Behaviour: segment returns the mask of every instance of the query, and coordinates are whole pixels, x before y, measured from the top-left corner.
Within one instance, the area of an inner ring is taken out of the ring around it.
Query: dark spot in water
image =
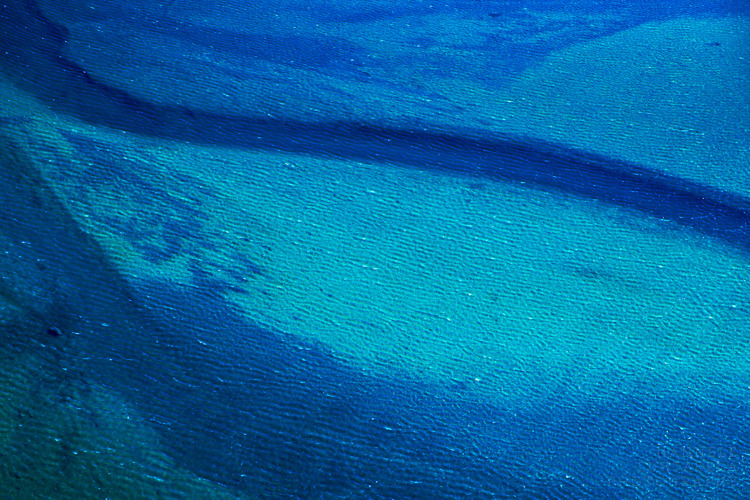
[[[54,337],[58,337],[62,336],[62,332],[58,327],[52,326],[47,329],[46,333],[50,336]]]
[[[488,187],[486,183],[478,182],[471,182],[467,184],[467,187],[473,190],[480,190],[478,191],[484,190]]]
[[[226,280],[214,275],[207,267],[213,268],[220,272],[224,270],[219,266],[204,263],[197,260],[193,260],[190,265],[189,269],[192,275],[191,284],[197,288],[204,291],[209,291],[221,294],[228,292],[247,294],[247,291]]]
[[[583,265],[573,266],[572,273],[581,278],[588,280],[595,280],[599,281],[604,280],[616,280],[617,276],[614,274],[605,270],[593,266]]]
[[[141,252],[141,255],[146,261],[154,263],[162,263],[170,260],[176,257],[180,252],[180,247],[178,243],[176,246],[168,241],[161,244],[156,244],[149,242],[138,242],[133,244],[133,247]]]

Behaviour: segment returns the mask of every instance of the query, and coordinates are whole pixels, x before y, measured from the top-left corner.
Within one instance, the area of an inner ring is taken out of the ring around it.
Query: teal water
[[[4,11],[6,54],[3,73],[2,284],[4,423],[2,477],[10,498],[218,498],[560,498],[745,497],[748,453],[748,209],[744,171],[736,169],[749,150],[739,98],[743,67],[744,45],[736,42],[747,27],[739,6],[709,4],[690,8],[667,4],[663,10],[560,8],[550,4],[413,6],[251,6],[176,3],[158,5],[12,2]],[[592,66],[592,54],[627,50],[642,56]],[[554,87],[574,61],[588,68],[566,85]],[[661,63],[664,71],[633,79],[644,61]],[[639,84],[630,95],[619,91],[621,83]],[[644,95],[671,96],[657,105]],[[694,102],[699,82],[706,104]]]

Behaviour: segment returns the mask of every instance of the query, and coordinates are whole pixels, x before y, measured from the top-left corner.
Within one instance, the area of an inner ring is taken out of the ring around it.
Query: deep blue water
[[[339,361],[326,347],[254,325],[220,295],[230,284],[208,280],[197,262],[193,287],[186,289],[163,282],[127,281],[45,185],[22,157],[3,161],[1,231],[31,245],[18,246],[18,268],[45,266],[40,277],[59,288],[62,298],[46,313],[49,324],[83,332],[75,354],[61,346],[62,355],[88,356],[88,376],[122,393],[149,418],[175,457],[203,477],[267,498],[621,498],[670,496],[744,498],[750,489],[747,479],[750,435],[747,401],[732,400],[692,401],[645,386],[606,405],[560,399],[534,411],[497,407],[447,384],[429,384],[406,373],[370,374]],[[62,53],[67,29],[44,13],[51,7],[28,0],[5,2],[2,13],[6,73],[57,111],[100,125],[148,136],[189,142],[357,160],[378,160],[402,167],[524,184],[630,208],[677,223],[747,251],[750,203],[741,196],[666,175],[645,165],[636,165],[527,138],[491,136],[458,126],[449,131],[406,123],[403,127],[321,116],[317,122],[215,114],[198,108],[158,105],[100,81]],[[228,32],[208,31],[167,19],[160,24],[153,8],[149,17],[134,18],[133,24],[180,35],[176,38],[257,59],[284,60],[292,56],[311,67],[336,65],[342,54],[356,54],[358,48],[328,41],[315,50],[305,38],[258,38]],[[439,9],[514,16],[524,8],[557,7],[551,2],[453,2],[430,7],[334,6],[325,14],[353,23]],[[144,188],[144,205],[167,195],[151,189],[125,160],[104,152],[94,140],[67,133],[81,158],[112,168],[92,168],[90,182],[118,182],[135,193]],[[628,11],[617,29],[676,16],[747,13],[740,2],[637,4],[622,2],[615,6]],[[165,231],[173,237],[163,248],[148,249],[154,263],[182,252],[180,234],[200,231],[203,216],[197,208],[174,205],[175,217],[188,223]],[[119,16],[148,6],[103,4],[96,16]],[[592,11],[615,8],[613,3],[576,2],[567,8]],[[87,3],[69,3],[69,16],[85,15]],[[540,55],[566,42],[560,41],[538,49]],[[252,262],[243,262],[247,272],[262,273]],[[264,52],[263,41],[273,43],[275,50]],[[516,69],[530,63],[525,60],[508,64]],[[53,8],[59,16],[68,3]]]

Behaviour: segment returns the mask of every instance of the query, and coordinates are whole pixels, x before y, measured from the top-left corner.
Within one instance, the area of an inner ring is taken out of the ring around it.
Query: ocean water
[[[10,0],[0,10],[2,53],[0,71],[0,334],[0,498],[745,498],[750,496],[750,175],[750,58],[748,8],[743,2],[660,3],[448,2],[116,2]]]

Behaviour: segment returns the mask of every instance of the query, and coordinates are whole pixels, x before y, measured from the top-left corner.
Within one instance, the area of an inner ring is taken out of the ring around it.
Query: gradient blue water
[[[28,203],[37,187],[21,185],[7,170],[22,171],[27,166],[4,164],[2,230],[32,244],[17,258],[30,266],[39,258],[53,264],[45,277],[67,292],[65,308],[56,320],[71,323],[89,335],[84,348],[91,377],[119,391],[148,416],[177,460],[201,476],[267,498],[520,498],[743,497],[749,492],[750,418],[747,402],[729,397],[694,402],[658,387],[644,386],[607,404],[554,398],[537,410],[497,407],[447,384],[428,383],[409,373],[366,373],[337,359],[326,347],[253,324],[221,296],[227,284],[204,278],[198,263],[190,290],[169,283],[121,279],[105,253],[64,214],[63,204],[52,201],[40,212]],[[556,190],[664,218],[747,251],[750,203],[741,196],[666,175],[650,168],[524,138],[490,136],[458,126],[451,131],[388,125],[323,116],[315,122],[217,114],[203,109],[149,102],[89,75],[80,65],[61,56],[67,31],[43,11],[76,17],[91,6],[85,2],[63,2],[53,7],[28,1],[7,2],[2,13],[7,51],[4,62],[7,72],[56,111],[91,123],[155,137],[257,150],[283,151],[354,160],[380,160],[402,168],[529,184],[535,189]],[[177,39],[256,59],[284,60],[293,55],[300,64],[340,71],[335,60],[357,53],[357,48],[327,43],[314,50],[303,38],[261,38],[178,25],[173,20],[144,16],[132,22],[154,32],[179,32]],[[333,5],[327,15],[353,22],[397,16],[404,12],[463,9],[510,16],[524,8],[557,7],[551,2],[455,2],[433,6]],[[609,30],[677,16],[748,13],[740,2],[634,4],[622,1],[623,23]],[[103,152],[95,141],[67,132],[81,159],[104,167],[91,172],[90,183],[116,182],[137,193],[142,186],[125,159]],[[181,235],[200,231],[201,211],[168,201],[184,225],[172,227],[165,247],[148,249],[155,263],[181,252]],[[531,57],[506,62],[510,72],[519,71],[545,53],[578,39],[537,46]],[[148,5],[97,4],[97,17],[120,16]],[[567,8],[593,12],[606,8],[600,3],[579,2]],[[164,195],[143,184],[144,203]],[[84,289],[105,290],[93,305]],[[59,87],[71,88],[68,99],[59,99]],[[243,4],[237,2],[229,12],[240,16]],[[247,261],[248,272],[264,272]],[[129,325],[118,330],[103,325]]]

